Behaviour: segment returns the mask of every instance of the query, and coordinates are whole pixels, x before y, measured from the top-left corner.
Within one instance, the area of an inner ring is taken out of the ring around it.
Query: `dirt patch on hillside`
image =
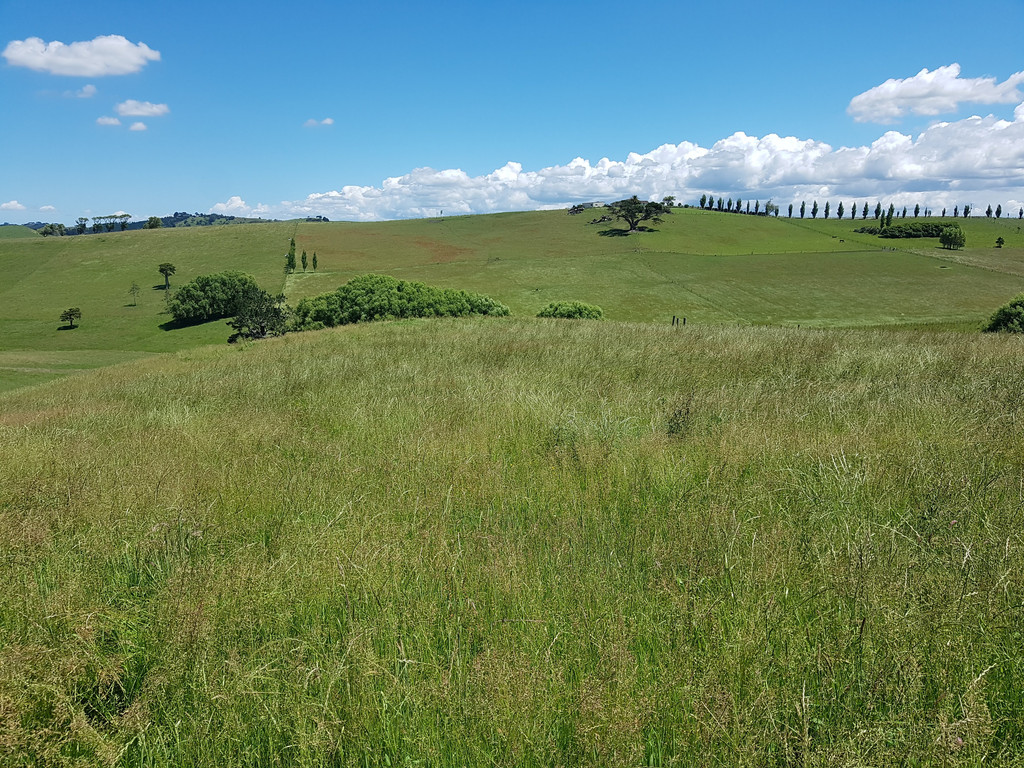
[[[469,257],[473,253],[471,249],[453,245],[435,240],[424,238],[419,238],[414,241],[417,246],[427,251],[431,254],[431,263],[448,263],[462,260]]]

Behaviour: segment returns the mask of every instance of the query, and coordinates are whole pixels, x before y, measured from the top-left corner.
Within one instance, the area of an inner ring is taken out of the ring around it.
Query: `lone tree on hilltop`
[[[1004,237],[1000,236],[999,236],[996,241],[996,247],[998,248],[1002,248],[1005,243]]]
[[[82,318],[81,308],[76,307],[71,307],[62,312],[59,319],[63,322],[68,323],[68,327],[75,328],[74,320]]]
[[[149,216],[147,222],[143,226],[144,229],[151,229],[162,228],[163,224],[162,219],[156,216]]]
[[[164,291],[169,290],[169,277],[176,273],[176,267],[170,263],[163,263],[158,266],[158,270],[165,280]]]
[[[670,211],[661,203],[650,201],[641,201],[635,194],[633,197],[608,204],[608,213],[613,217],[623,220],[629,226],[629,232],[640,231],[640,222],[649,221],[656,224],[664,221],[661,217]]]

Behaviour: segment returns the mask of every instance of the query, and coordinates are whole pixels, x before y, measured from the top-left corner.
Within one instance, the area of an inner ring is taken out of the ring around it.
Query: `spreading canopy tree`
[[[75,328],[74,321],[82,317],[81,309],[77,307],[72,307],[63,311],[60,316],[60,320],[69,324],[69,328]]]
[[[635,195],[630,198],[611,203],[607,207],[610,215],[626,222],[630,232],[638,231],[640,224],[645,221],[650,221],[654,223],[661,223],[661,216],[669,212],[668,208],[661,203],[650,201],[642,201]]]

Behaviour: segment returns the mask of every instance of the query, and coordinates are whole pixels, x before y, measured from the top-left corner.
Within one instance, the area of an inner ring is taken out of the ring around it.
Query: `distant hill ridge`
[[[258,218],[237,217],[232,215],[176,212],[169,216],[159,217],[164,228],[181,227],[215,226],[230,224],[265,222],[270,220]],[[100,216],[91,219],[84,232],[80,233],[75,225],[64,225],[64,235],[90,234],[117,231],[146,229],[150,219],[120,222],[110,217],[108,221],[102,222],[106,217]],[[21,224],[3,223],[0,227],[17,227],[26,228],[38,232],[51,225],[51,222],[34,221]],[[312,219],[326,221],[322,218]]]

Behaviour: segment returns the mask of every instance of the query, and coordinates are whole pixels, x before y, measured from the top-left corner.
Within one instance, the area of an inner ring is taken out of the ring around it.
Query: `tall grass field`
[[[297,334],[258,344],[182,349],[0,394],[0,764],[13,766],[322,766],[1019,765],[1024,759],[1024,381],[1019,338],[946,332],[550,321],[515,319],[404,321]]]

